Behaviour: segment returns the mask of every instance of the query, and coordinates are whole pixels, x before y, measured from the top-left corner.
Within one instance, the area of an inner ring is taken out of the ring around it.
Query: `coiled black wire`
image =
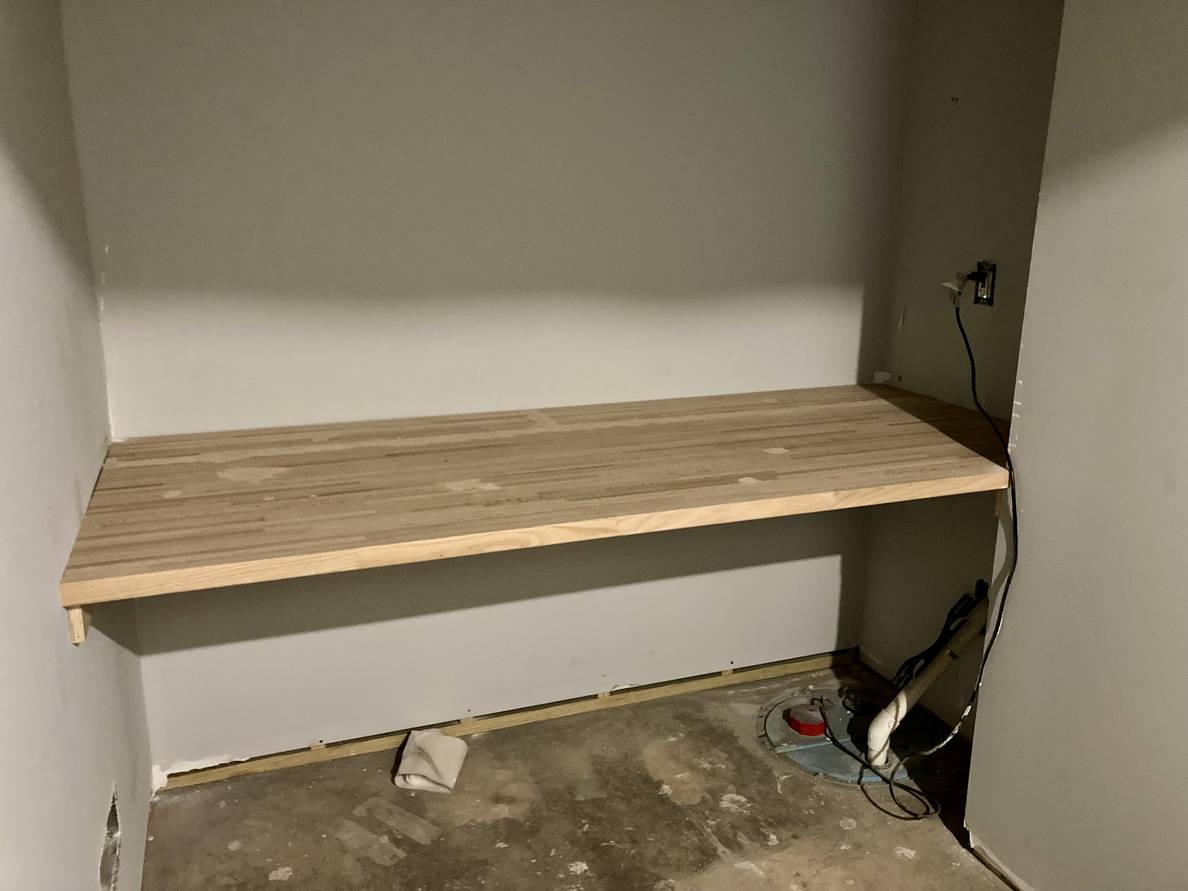
[[[934,754],[955,738],[964,722],[976,705],[989,659],[1002,629],[1007,601],[1019,561],[1019,516],[1016,474],[1007,439],[982,403],[978,392],[976,359],[957,303],[955,307],[955,318],[968,360],[970,375],[970,390],[974,404],[991,429],[1001,448],[1008,473],[1009,510],[1011,521],[1010,559],[997,605],[995,621],[981,660],[973,689],[961,715],[943,739],[933,747],[912,752],[897,760],[888,774],[878,770],[862,755],[849,749],[839,741],[830,726],[823,699],[815,699],[825,725],[827,736],[833,744],[860,764],[859,783],[869,802],[884,813],[902,820],[919,820],[939,813],[939,804],[920,789],[894,779],[908,763]],[[891,799],[899,813],[887,809],[873,800],[862,781],[864,770],[870,770],[888,786]],[[908,793],[921,805],[920,809],[910,808],[897,798],[897,790]]]

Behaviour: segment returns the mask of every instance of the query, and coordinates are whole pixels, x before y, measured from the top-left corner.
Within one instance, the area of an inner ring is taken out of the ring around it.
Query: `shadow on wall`
[[[856,642],[863,574],[860,530],[852,518],[833,514],[643,535],[155,598],[136,602],[139,647],[152,736],[153,761],[167,772],[306,746],[316,740],[342,740],[634,686],[851,646]],[[96,611],[95,624],[106,631],[101,611]]]
[[[21,4],[0,4],[0,49],[6,71],[45,71],[42,78],[0,77],[0,164],[11,166],[35,204],[79,282],[87,281],[91,273],[86,234],[82,225],[83,213],[78,164],[74,149],[74,135],[67,117],[46,113],[45,109],[63,102],[67,91],[65,68],[60,64],[49,69],[44,63],[47,53],[63,53],[60,45],[46,48],[40,12],[27,21],[24,16],[32,14]],[[7,301],[0,308],[9,308]]]
[[[584,592],[597,596],[607,589],[628,590],[647,581],[704,578],[703,582],[677,587],[677,599],[698,610],[728,611],[742,598],[779,596],[805,612],[802,623],[818,636],[827,618],[836,632],[819,641],[819,650],[851,646],[856,639],[863,573],[860,531],[837,516],[784,518],[571,544],[158,597],[137,602],[139,641],[120,626],[108,629],[103,608],[95,612],[94,625],[144,655],[409,618]],[[745,573],[729,572],[765,566],[787,573],[788,585],[772,584],[768,574],[756,583]],[[636,589],[641,599],[659,595],[669,604],[671,595],[645,586]],[[757,612],[739,618],[748,625],[764,625],[771,617]],[[652,616],[675,630],[685,621],[677,616]],[[630,620],[632,634],[647,624],[637,615]],[[589,629],[571,628],[567,633],[580,637]],[[647,617],[649,604],[632,602]],[[540,634],[556,635],[558,630],[541,628]],[[771,657],[787,657],[788,647]]]
[[[891,186],[897,168],[906,4],[874,2],[831,4],[550,3],[542,5],[393,3],[357,0],[344,6],[317,3],[67,4],[73,81],[96,263],[102,278],[115,433],[124,435],[852,382],[868,375],[883,334]]]

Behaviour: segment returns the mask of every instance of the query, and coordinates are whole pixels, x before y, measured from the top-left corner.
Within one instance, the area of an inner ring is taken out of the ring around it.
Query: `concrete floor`
[[[405,792],[390,784],[393,753],[375,754],[163,793],[152,807],[144,889],[510,889],[784,889],[790,891],[925,889],[1003,889],[1003,885],[962,847],[944,822],[960,827],[965,754],[961,745],[950,746],[918,780],[943,803],[945,818],[906,823],[879,812],[855,789],[811,777],[762,747],[755,736],[756,710],[788,688],[836,685],[833,672],[816,672],[474,736],[458,787],[452,795]]]

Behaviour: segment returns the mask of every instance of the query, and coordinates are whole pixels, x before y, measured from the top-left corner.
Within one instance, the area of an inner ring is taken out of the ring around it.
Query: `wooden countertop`
[[[60,597],[65,608],[191,590],[611,537],[1006,488],[1007,472],[990,458],[998,448],[987,425],[975,412],[889,387],[846,386],[612,404],[142,438],[112,444],[61,582]]]

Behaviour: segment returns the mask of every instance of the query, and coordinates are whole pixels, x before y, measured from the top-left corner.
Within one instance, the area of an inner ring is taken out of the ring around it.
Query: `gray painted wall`
[[[584,3],[218,2],[167,4],[67,2],[67,40],[95,264],[99,271],[114,434],[136,434],[846,383],[868,377],[885,331],[889,218],[900,149],[907,3]],[[856,643],[861,513],[700,532],[157,599],[137,606],[154,763],[223,760],[433,721],[825,650]]]
[[[1188,6],[1175,1],[1126,4],[1069,0],[1065,15],[1044,170],[1017,387],[1016,441],[1021,492],[1022,560],[1003,635],[991,660],[975,743],[967,822],[974,837],[1024,883],[1038,889],[1163,889],[1188,887],[1188,812],[1180,772],[1188,699],[1184,696],[1183,637],[1188,625],[1188,551],[1184,545],[1188,519],[1188,382],[1183,355],[1188,336],[1188,270],[1184,262],[1188,231]]]
[[[605,401],[853,382],[878,350],[863,350],[862,330],[879,335],[891,180],[898,163],[903,3],[851,0],[842,3],[562,2],[523,4],[286,0],[93,4],[70,0],[68,40],[96,267],[100,271],[114,436]]]
[[[0,809],[0,887],[16,889],[97,888],[100,855],[113,788],[118,793],[124,845],[123,888],[138,888],[149,792],[147,731],[137,657],[97,628],[86,647],[75,649],[68,644],[64,614],[57,601],[57,584],[106,446],[107,428],[103,365],[72,132],[58,6],[37,0],[1,0],[0,5],[0,331],[0,603],[0,727],[0,761],[4,766],[4,807]],[[105,617],[105,629],[131,628],[130,610],[114,610]]]
[[[951,301],[938,283],[988,257],[1001,264],[995,307],[965,307],[962,313],[978,358],[979,391],[990,412],[1010,418],[1013,389],[1061,14],[1060,0],[959,0],[923,0],[914,19],[901,191],[894,226],[896,245],[885,364],[899,386],[972,407],[967,360],[954,321]],[[975,496],[921,504],[891,505],[871,511],[868,562],[860,643],[866,661],[892,675],[902,660],[931,643],[955,597],[992,573],[996,524],[992,496]],[[975,648],[926,695],[925,704],[951,721],[961,713],[973,684],[979,655]]]
[[[140,627],[154,763],[183,770],[187,762],[222,762],[241,757],[502,710],[849,646],[856,640],[862,569],[862,531],[849,517],[834,515],[675,532],[414,565],[147,600],[140,605]]]

